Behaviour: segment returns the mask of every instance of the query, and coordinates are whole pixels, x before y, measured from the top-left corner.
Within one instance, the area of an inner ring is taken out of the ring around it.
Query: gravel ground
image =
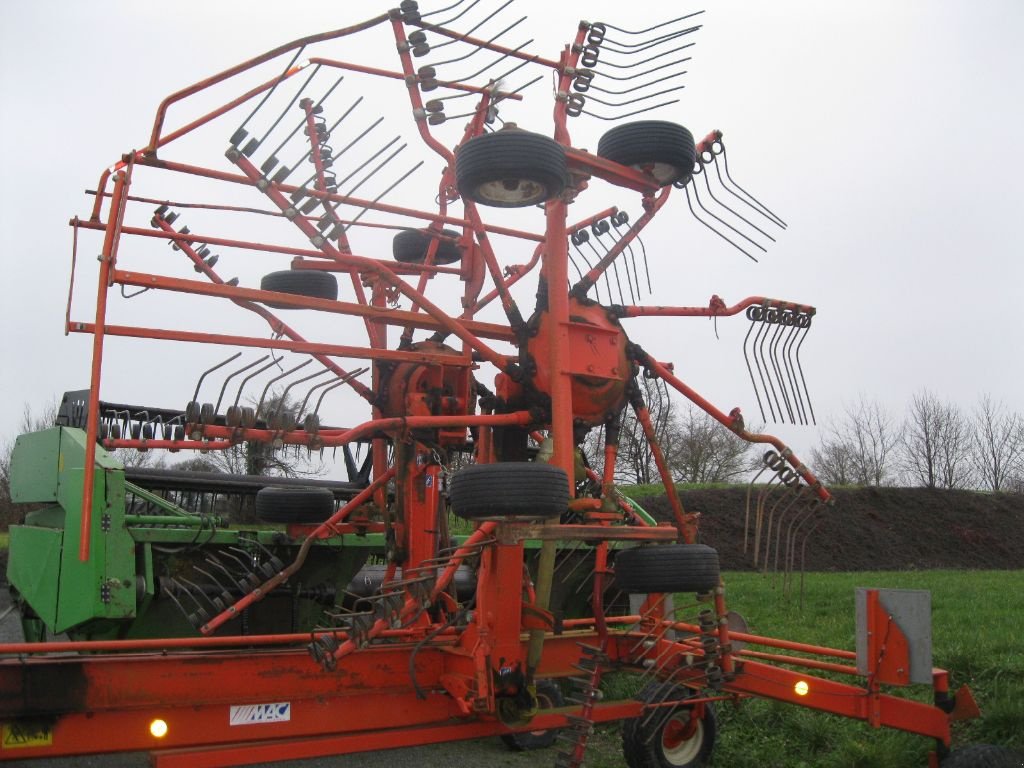
[[[552,765],[556,754],[552,749],[526,753],[509,751],[497,737],[478,740],[454,742],[436,745],[303,760],[296,760],[260,764],[265,768],[451,768],[455,766],[485,766],[527,768]],[[124,753],[115,755],[4,762],[11,768],[148,768],[151,764],[148,753]],[[21,642],[23,638],[17,617],[13,612],[0,621],[0,642]],[[9,594],[5,584],[0,587],[0,615],[10,606]]]

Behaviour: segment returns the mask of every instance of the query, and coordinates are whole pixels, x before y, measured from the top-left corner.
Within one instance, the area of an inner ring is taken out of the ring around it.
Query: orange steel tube
[[[733,419],[728,416],[671,373],[668,368],[644,352],[639,361],[655,373],[719,422],[734,432],[741,438],[749,442],[769,444],[775,447],[793,468],[807,483],[822,501],[829,502],[832,498],[831,493],[823,486],[817,478],[780,439],[770,435],[753,433],[737,428]]]
[[[813,306],[801,304],[759,296],[750,296],[731,306],[711,304],[707,307],[633,306],[626,306],[621,308],[622,317],[669,316],[705,317],[728,316],[733,316],[752,306],[759,305],[769,308],[782,310],[786,309],[814,314],[816,310]],[[712,301],[719,300],[716,295]]]
[[[492,426],[523,425],[529,424],[535,418],[527,411],[487,415],[454,415],[398,417],[374,419],[344,431],[323,430],[315,434],[324,446],[339,446],[379,432],[425,428],[488,425]],[[244,439],[268,442],[279,436],[287,444],[306,445],[311,436],[299,430],[282,435],[274,430],[244,429]],[[230,439],[235,428],[207,424],[204,428],[204,435],[216,438]]]
[[[641,425],[650,447],[672,509],[677,529],[686,543],[696,543],[696,532],[693,520],[688,518],[684,510],[668,465],[651,421],[648,407],[644,404],[640,407],[633,407],[638,421]]]
[[[98,427],[99,393],[102,365],[107,296],[112,271],[115,248],[126,202],[123,197],[125,188],[130,184],[131,167],[130,163],[126,172],[117,173],[101,256],[99,271],[88,410],[83,477],[83,491],[80,528],[79,560],[86,563],[89,559],[95,471],[96,441]]]
[[[736,652],[739,656],[770,661],[813,669],[840,673],[850,675],[859,676],[860,674],[855,667],[828,662],[824,662],[806,658],[746,650]]]
[[[730,638],[736,640],[762,646],[826,656],[855,660],[856,652],[802,643],[735,631],[730,631]],[[683,622],[673,622],[672,627],[688,633],[700,633],[700,626]]]

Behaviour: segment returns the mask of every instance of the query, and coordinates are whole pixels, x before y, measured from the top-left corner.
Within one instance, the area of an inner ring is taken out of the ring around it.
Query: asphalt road
[[[507,749],[497,737],[473,741],[450,742],[444,744],[302,760],[294,760],[260,764],[261,768],[451,768],[455,766],[485,766],[527,768],[553,765],[555,750],[542,750],[534,752],[513,752]],[[113,755],[6,762],[2,764],[11,768],[149,768],[152,764],[148,753],[122,753]],[[21,642],[23,638],[18,618],[13,612],[0,621],[0,643]],[[0,587],[0,615],[10,606],[9,594],[5,584]]]

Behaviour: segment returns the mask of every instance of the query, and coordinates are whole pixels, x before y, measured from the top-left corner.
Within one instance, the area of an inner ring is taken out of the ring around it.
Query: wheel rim
[[[654,162],[635,165],[633,167],[639,171],[649,173],[657,182],[663,186],[670,184],[686,175],[684,170],[672,164],[661,162]]]
[[[662,730],[661,739],[661,750],[666,762],[672,766],[688,766],[699,757],[704,738],[704,728],[702,720],[691,720],[692,714],[688,711],[675,713],[666,723]]]
[[[545,693],[537,693],[536,697],[539,710],[552,709],[555,705],[550,696]],[[548,733],[548,729],[531,730],[529,734],[536,737],[541,737]]]
[[[548,192],[547,186],[534,180],[510,178],[486,182],[479,185],[476,190],[476,197],[481,200],[485,200],[489,204],[501,207],[510,207],[527,206],[547,200]]]

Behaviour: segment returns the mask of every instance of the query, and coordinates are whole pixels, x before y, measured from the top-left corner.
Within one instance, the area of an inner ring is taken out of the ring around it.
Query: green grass
[[[7,549],[9,542],[9,532],[0,532],[0,549]]]
[[[982,719],[954,725],[954,744],[993,743],[1024,750],[1024,571],[930,571],[922,572],[807,574],[802,611],[795,596],[787,600],[770,577],[749,573],[726,574],[728,606],[744,615],[754,633],[851,650],[855,647],[854,588],[860,586],[931,590],[932,594],[933,665],[950,671],[953,690],[967,682],[982,710]],[[737,705],[718,705],[719,735],[713,764],[718,768],[904,768],[927,765],[927,752],[934,746],[928,739],[887,729],[875,730],[863,723],[789,705],[753,699]],[[601,727],[594,737],[588,763],[591,768],[621,768],[623,763],[617,727]],[[932,692],[928,686],[913,686],[896,693],[930,701]],[[629,683],[611,679],[609,695]]]

